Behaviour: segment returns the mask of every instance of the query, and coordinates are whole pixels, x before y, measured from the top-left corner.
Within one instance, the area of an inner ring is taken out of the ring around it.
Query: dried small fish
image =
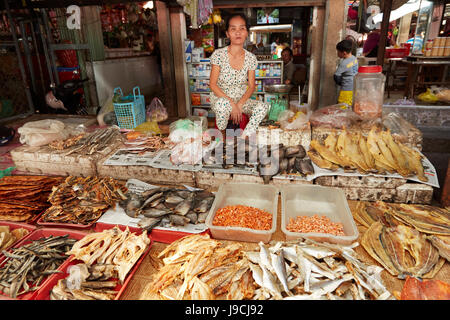
[[[58,272],[57,269],[67,258],[66,254],[73,246],[76,240],[68,238],[68,234],[64,236],[52,236],[33,241],[20,247],[10,249],[10,251],[2,251],[6,258],[5,262],[0,269],[0,290],[11,297],[16,298],[17,296],[27,292],[36,290],[47,275]]]

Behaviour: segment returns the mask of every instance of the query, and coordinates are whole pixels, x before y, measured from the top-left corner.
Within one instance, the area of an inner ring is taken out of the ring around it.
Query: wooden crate
[[[431,186],[419,183],[408,183],[406,179],[368,176],[358,177],[336,176],[324,176],[315,179],[315,184],[326,186],[342,188],[348,200],[375,201],[379,200],[384,201],[398,203],[430,204],[432,200],[433,190]]]

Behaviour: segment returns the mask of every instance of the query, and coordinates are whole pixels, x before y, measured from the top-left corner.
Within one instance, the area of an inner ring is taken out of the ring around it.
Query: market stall
[[[157,99],[146,101],[138,86],[128,89],[115,88],[101,115],[113,117],[117,125],[97,124],[95,117],[34,116],[8,124],[17,133],[1,147],[0,213],[0,298],[24,300],[186,300],[363,300],[450,299],[449,259],[450,211],[433,200],[433,190],[440,187],[433,163],[422,153],[423,139],[421,131],[398,114],[383,108],[383,77],[376,67],[370,80],[356,85],[355,106],[332,105],[312,111],[302,105],[273,102],[267,116],[249,139],[242,139],[236,129],[230,139],[224,139],[205,115],[169,119],[167,108]],[[208,65],[201,56],[197,66]],[[205,87],[196,83],[195,91]]]

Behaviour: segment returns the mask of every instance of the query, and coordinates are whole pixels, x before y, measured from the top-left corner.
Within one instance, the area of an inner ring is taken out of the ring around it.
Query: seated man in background
[[[282,50],[281,55],[284,65],[283,70],[283,84],[293,84],[294,74],[296,70],[296,68],[293,62],[293,54],[292,50],[288,47],[286,47],[286,48]]]

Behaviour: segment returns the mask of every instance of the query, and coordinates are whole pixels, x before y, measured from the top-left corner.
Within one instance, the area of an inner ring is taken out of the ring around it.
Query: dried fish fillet
[[[438,251],[427,241],[425,236],[412,228],[404,225],[400,225],[393,227],[384,227],[381,222],[377,221],[371,225],[369,229],[364,233],[361,243],[367,252],[384,267],[390,274],[399,278],[403,279],[408,275],[425,278],[433,276],[442,266],[443,259],[440,259]]]

